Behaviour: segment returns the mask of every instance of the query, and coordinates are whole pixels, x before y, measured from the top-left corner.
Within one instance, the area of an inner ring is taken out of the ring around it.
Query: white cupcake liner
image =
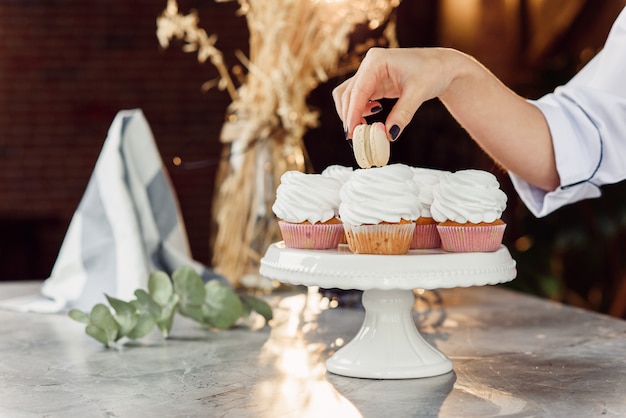
[[[352,225],[344,224],[344,228],[349,249],[353,252],[360,254],[405,254],[409,250],[415,227],[415,223],[409,223],[405,224],[392,224],[360,225],[356,226]]]

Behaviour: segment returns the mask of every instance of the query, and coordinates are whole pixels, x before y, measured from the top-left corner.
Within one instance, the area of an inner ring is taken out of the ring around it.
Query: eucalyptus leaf
[[[139,319],[139,315],[135,313],[130,314],[121,316],[117,314],[115,317],[116,321],[119,323],[120,327],[118,339],[125,336],[129,336],[129,335],[136,326]]]
[[[88,324],[89,322],[89,315],[77,309],[72,309],[68,312],[68,316],[74,320],[81,323]]]
[[[85,330],[86,334],[90,336],[103,344],[107,347],[110,347],[111,343],[109,340],[107,332],[102,328],[92,324],[88,324]]]
[[[136,325],[131,331],[128,335],[128,338],[134,339],[138,339],[143,337],[150,333],[156,323],[155,317],[151,313],[147,312],[143,312],[138,315],[138,320]]]
[[[161,308],[152,298],[147,292],[142,289],[138,289],[134,292],[137,299],[135,302],[135,306],[140,314],[146,312],[153,316],[156,321],[161,315]]]
[[[205,302],[202,309],[205,322],[210,325],[220,329],[226,329],[235,324],[238,319],[242,316],[244,309],[241,301],[238,295],[229,287],[215,280],[209,282],[205,285],[206,291]]]
[[[178,305],[178,312],[182,315],[190,318],[200,323],[204,323],[204,317],[202,307],[202,305],[183,305],[182,303]]]
[[[173,278],[175,293],[179,296],[180,300],[178,306],[178,311],[183,315],[191,318],[198,322],[203,323],[203,319],[202,306],[204,302],[206,291],[201,278],[191,267],[181,267],[174,272],[172,278]]]
[[[171,297],[173,293],[173,286],[172,282],[170,278],[166,273],[161,271],[151,273],[148,283],[148,289],[149,293],[155,302],[161,306],[165,305],[169,302]]]
[[[90,313],[90,322],[87,328],[96,327],[100,329],[105,333],[106,345],[109,346],[111,342],[117,341],[120,327],[107,306],[103,304],[96,304],[92,309]],[[87,331],[89,335],[92,335],[100,341],[102,341],[101,339],[94,336]],[[100,335],[100,333],[92,330],[95,334]]]
[[[163,320],[172,315],[173,311],[174,313],[178,304],[179,304],[180,298],[177,294],[172,294],[165,304],[161,304],[161,314],[157,321]]]
[[[156,322],[156,324],[161,333],[164,339],[168,337],[172,327],[173,323],[174,315],[176,311],[172,309],[168,312],[168,316],[165,317]]]
[[[273,317],[273,313],[271,308],[269,304],[262,300],[258,298],[251,296],[246,295],[242,295],[241,297],[243,304],[249,307],[253,310],[259,314],[263,316],[266,321],[270,321]]]
[[[173,323],[173,319],[178,305],[179,299],[178,295],[172,294],[166,304],[162,306],[161,315],[156,322],[157,326],[161,332],[164,338],[167,338],[171,329]]]
[[[133,304],[121,300],[107,295],[105,295],[109,303],[114,309],[116,313],[114,317],[120,326],[118,339],[123,336],[127,336],[131,330],[135,327],[138,319],[138,316],[134,307]]]
[[[205,289],[203,281],[196,271],[189,267],[181,267],[173,273],[172,277],[176,294],[178,294],[180,298],[180,303],[184,305],[194,305],[199,306],[203,304],[205,297]]]
[[[113,308],[118,315],[126,315],[131,314],[135,312],[135,310],[131,303],[115,298],[105,294],[106,299]]]
[[[243,299],[241,299],[242,305],[242,312],[241,317],[244,318],[249,317],[252,311],[252,309],[250,305],[246,303]]]

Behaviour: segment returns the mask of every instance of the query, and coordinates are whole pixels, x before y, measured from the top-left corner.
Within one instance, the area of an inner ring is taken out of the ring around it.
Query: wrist
[[[444,103],[449,100],[453,100],[463,95],[468,86],[475,86],[482,73],[486,70],[472,57],[455,49],[441,48],[441,65],[444,76],[447,79],[446,86],[438,96]]]

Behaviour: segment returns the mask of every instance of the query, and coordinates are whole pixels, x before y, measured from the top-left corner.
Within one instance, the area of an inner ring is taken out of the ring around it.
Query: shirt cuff
[[[557,94],[549,94],[536,101],[528,101],[540,109],[548,123],[553,143],[556,167],[563,188],[572,187],[592,180],[598,169],[602,160],[602,141],[599,135],[597,127],[593,124],[592,119],[581,106],[576,104],[577,98],[571,96],[574,92],[569,89],[561,87],[556,90]]]
[[[600,197],[601,193],[599,187],[589,182],[585,182],[569,187],[561,187],[549,192],[536,187],[515,175],[509,172],[511,181],[522,201],[535,217],[543,217],[564,206],[579,201],[587,199]]]
[[[598,186],[593,182],[593,178],[597,171],[602,160],[602,142],[595,127],[584,123],[591,119],[581,107],[576,104],[575,98],[570,97],[572,93],[568,88],[557,88],[557,94],[549,94],[536,101],[528,101],[540,109],[548,123],[553,143],[556,167],[561,183],[559,187],[552,191],[546,191],[536,187],[513,174],[509,173],[512,182],[521,199],[535,217],[543,217],[563,206],[582,200],[599,197],[601,192]]]

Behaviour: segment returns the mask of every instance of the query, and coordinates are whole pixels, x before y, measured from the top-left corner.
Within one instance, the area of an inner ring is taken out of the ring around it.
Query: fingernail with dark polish
[[[350,146],[350,148],[354,149],[353,148],[353,144],[352,139],[347,139],[348,143]]]
[[[350,139],[348,138],[348,134],[349,130],[348,127],[344,127],[344,133],[345,139]]]
[[[381,111],[383,109],[382,106],[375,106],[370,109],[371,114],[372,113],[377,113]]]
[[[392,141],[395,141],[397,138],[400,132],[400,128],[398,125],[394,125],[390,128],[389,133]]]

